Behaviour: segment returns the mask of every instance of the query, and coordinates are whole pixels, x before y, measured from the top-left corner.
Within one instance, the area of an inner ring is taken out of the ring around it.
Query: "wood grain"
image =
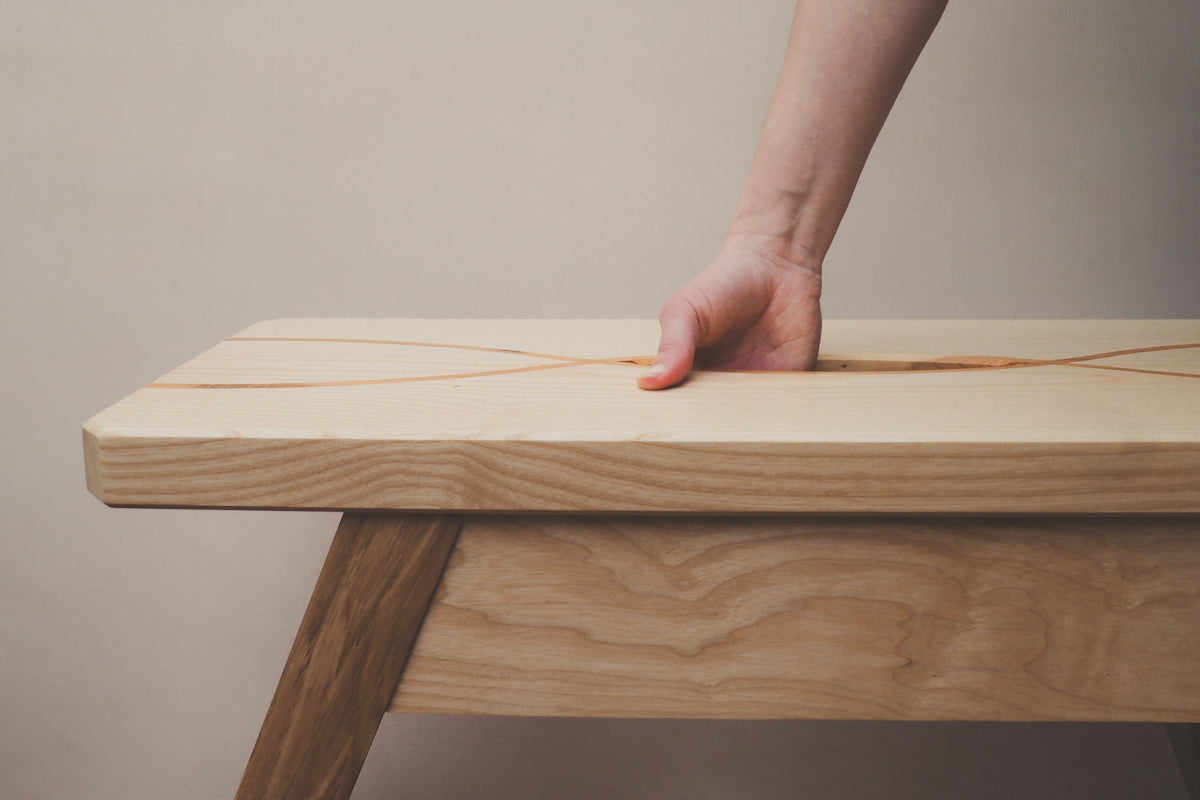
[[[997,519],[734,519],[469,517],[392,705],[393,711],[566,716],[978,720],[1200,720],[1200,518],[1083,518],[1020,521]]]
[[[458,533],[459,521],[447,516],[362,515],[347,514],[339,526],[238,791],[238,800],[321,798],[327,800],[349,797],[382,717],[393,694],[428,605]]]
[[[811,373],[696,373],[682,388],[660,393],[636,391],[637,361],[656,346],[657,327],[650,321],[280,320],[253,326],[94,417],[84,427],[90,490],[111,505],[372,510],[390,509],[566,512],[1197,513],[1200,505],[1200,321],[967,321],[829,322],[822,359],[831,371]]]

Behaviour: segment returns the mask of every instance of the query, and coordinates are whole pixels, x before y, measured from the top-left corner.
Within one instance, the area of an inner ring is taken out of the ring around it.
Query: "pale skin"
[[[815,364],[821,333],[820,295],[823,262],[875,140],[903,84],[945,8],[946,0],[798,0],[781,74],[771,101],[748,178],[723,244],[712,263],[664,304],[660,313],[661,339],[653,365],[637,382],[642,389],[664,389],[680,383],[693,368],[759,370],[809,370]]]

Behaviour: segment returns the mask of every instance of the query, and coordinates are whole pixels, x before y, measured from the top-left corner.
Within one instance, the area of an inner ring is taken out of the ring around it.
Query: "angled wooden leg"
[[[1190,800],[1200,800],[1200,724],[1174,723],[1166,726]]]
[[[237,793],[237,800],[302,799],[343,800],[349,797],[376,732],[395,690],[425,613],[462,524],[459,519],[442,515],[345,514],[338,528]]]

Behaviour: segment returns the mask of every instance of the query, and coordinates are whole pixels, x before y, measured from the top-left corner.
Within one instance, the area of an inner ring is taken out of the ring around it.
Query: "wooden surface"
[[[1200,518],[915,519],[811,518],[802,519],[570,518],[530,517],[469,517],[394,700],[394,711],[573,716],[974,720],[1200,721]]]
[[[306,798],[348,799],[401,673],[459,529],[459,521],[447,516],[360,515],[345,514],[336,534],[237,793],[238,800],[302,800]]]
[[[822,349],[823,373],[696,373],[683,387],[660,393],[638,392],[633,383],[658,340],[652,321],[280,320],[254,325],[94,417],[84,428],[89,489],[109,504],[207,507],[652,512],[1200,512],[1200,321],[980,321],[828,322]]]

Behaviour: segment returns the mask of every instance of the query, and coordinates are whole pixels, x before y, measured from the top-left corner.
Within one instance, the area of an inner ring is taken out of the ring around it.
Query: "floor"
[[[417,798],[629,798],[722,798],[856,800],[911,798],[1013,798],[1186,800],[1187,796],[1162,725],[1114,724],[782,722],[555,720],[387,715],[353,794],[354,800]]]

